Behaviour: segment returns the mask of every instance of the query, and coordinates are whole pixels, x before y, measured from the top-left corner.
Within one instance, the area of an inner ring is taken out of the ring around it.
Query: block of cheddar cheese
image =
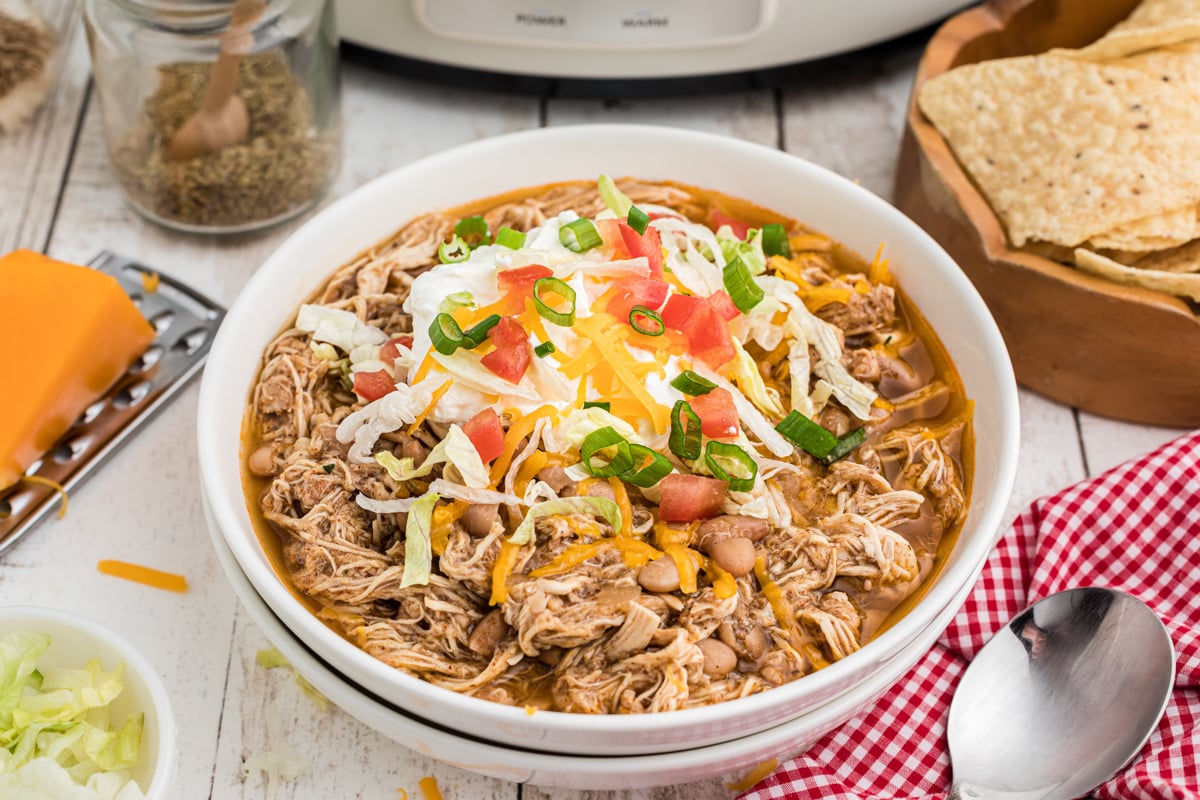
[[[112,385],[155,338],[155,332],[113,277],[82,266],[58,261],[25,249],[0,257],[0,423],[0,491],[12,485],[73,424],[83,411]]]

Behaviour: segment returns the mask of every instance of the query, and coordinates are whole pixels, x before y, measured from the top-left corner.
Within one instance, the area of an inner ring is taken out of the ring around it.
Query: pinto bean
[[[402,458],[412,458],[414,467],[419,467],[427,457],[428,451],[424,444],[414,438],[409,438],[395,449],[397,457]]]
[[[736,537],[715,542],[708,549],[708,553],[715,563],[735,577],[740,577],[748,574],[753,570],[756,556],[754,544],[749,538],[741,537]]]
[[[739,515],[724,515],[706,520],[700,524],[697,530],[697,540],[701,547],[705,548],[711,544],[722,539],[741,537],[747,538],[754,542],[760,541],[770,532],[771,526],[768,520],[759,518]]]
[[[544,467],[537,473],[537,478],[549,485],[552,490],[561,495],[564,489],[569,487],[573,489],[576,485],[576,481],[572,480],[563,467],[556,465]]]
[[[475,538],[481,538],[488,535],[498,517],[499,505],[494,503],[487,504],[479,503],[473,503],[467,509],[461,519],[462,525],[469,535]]]
[[[615,501],[616,497],[615,493],[611,485],[605,480],[597,479],[593,479],[582,485],[583,492],[583,496],[600,497]]]
[[[276,475],[275,456],[275,450],[273,444],[262,444],[251,453],[247,460],[247,466],[252,474],[262,477],[270,477]]]
[[[733,649],[717,639],[707,638],[696,643],[704,656],[703,670],[705,674],[715,677],[723,677],[733,670],[737,665],[738,659]]]
[[[674,560],[670,555],[665,555],[643,566],[639,571],[637,581],[647,591],[659,593],[673,592],[680,588],[680,577]]]
[[[480,620],[472,631],[468,638],[468,646],[472,651],[481,656],[491,656],[507,632],[509,628],[501,609],[495,609]]]

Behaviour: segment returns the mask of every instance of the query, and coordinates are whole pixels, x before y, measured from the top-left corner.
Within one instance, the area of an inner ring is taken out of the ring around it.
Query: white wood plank
[[[1089,475],[1097,475],[1123,462],[1145,455],[1165,443],[1187,433],[1186,429],[1149,426],[1125,422],[1086,413],[1080,413],[1080,427]]]
[[[21,247],[40,250],[44,246],[52,221],[62,179],[85,100],[88,82],[87,53],[77,0],[35,0],[32,6],[55,31],[59,49],[55,61],[57,77],[43,104],[34,117],[23,127],[14,132],[0,133],[0,254]]]
[[[886,49],[871,58],[840,58],[829,66],[829,72],[809,79],[797,86],[787,88],[783,95],[783,146],[789,152],[813,161],[857,182],[884,198],[891,199],[896,159],[903,126],[903,115],[921,47],[913,45]]]

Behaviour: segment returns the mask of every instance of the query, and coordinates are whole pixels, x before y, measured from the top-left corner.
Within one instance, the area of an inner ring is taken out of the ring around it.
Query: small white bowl
[[[723,136],[653,126],[589,125],[526,131],[455,148],[384,175],[333,204],[285,241],[258,271],[228,313],[214,341],[201,388],[197,429],[201,479],[218,529],[257,592],[296,636],[341,674],[407,712],[494,742],[520,741],[527,747],[573,754],[625,755],[682,750],[742,737],[800,717],[870,679],[967,595],[996,539],[1015,476],[1019,436],[1017,387],[1002,336],[978,293],[946,252],[913,222],[877,196],[830,171],[780,151]],[[942,572],[922,599],[905,617],[857,652],[825,669],[762,693],[701,708],[642,715],[585,715],[546,711],[535,714],[439,688],[378,661],[334,632],[299,602],[275,572],[254,531],[241,481],[242,420],[263,350],[307,298],[342,264],[385,238],[414,216],[525,187],[574,179],[594,180],[599,173],[684,182],[744,199],[796,219],[862,253],[873,253],[883,241],[895,276],[946,346],[975,405],[974,473],[968,518]]]
[[[114,724],[120,724],[129,714],[141,712],[145,715],[139,760],[131,772],[148,800],[165,800],[172,796],[177,760],[176,727],[165,687],[148,660],[127,641],[99,623],[79,615],[55,609],[35,607],[0,607],[0,636],[15,632],[45,633],[51,636],[51,644],[38,660],[39,665],[62,668],[83,668],[90,659],[98,659],[105,670],[112,670],[119,664],[124,664],[123,676],[124,690],[109,706]]]

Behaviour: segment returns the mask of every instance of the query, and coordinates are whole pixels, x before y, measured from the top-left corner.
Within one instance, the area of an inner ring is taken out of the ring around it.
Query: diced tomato
[[[751,226],[747,223],[743,221],[730,216],[716,209],[713,209],[710,216],[713,230],[718,230],[722,225],[726,225],[730,227],[734,235],[738,238],[744,240]]]
[[[665,281],[633,278],[626,278],[614,283],[615,294],[608,304],[606,311],[619,319],[627,320],[630,312],[634,306],[641,305],[653,310],[660,308],[666,298],[668,287]]]
[[[354,392],[369,402],[376,400],[395,390],[395,379],[389,370],[382,369],[374,372],[354,372],[353,387]]]
[[[389,365],[393,365],[399,354],[398,346],[403,346],[407,348],[411,348],[413,343],[413,336],[410,334],[403,334],[390,339],[381,347],[380,360]]]
[[[619,228],[626,248],[633,258],[646,257],[649,265],[649,278],[655,280],[661,280],[663,276],[663,267],[664,259],[659,231],[653,227],[647,227],[643,234],[639,234],[625,222],[620,222]]]
[[[519,383],[531,363],[531,354],[527,333],[517,320],[511,317],[502,317],[500,321],[487,332],[488,339],[495,345],[495,349],[481,358],[481,364],[499,377],[513,383]]]
[[[689,350],[693,356],[703,361],[715,370],[736,358],[736,354],[727,322],[716,311],[711,305],[705,302],[699,305],[684,325],[683,332],[689,341]]]
[[[708,297],[708,301],[727,322],[738,316],[741,312],[734,303],[731,297],[723,290],[718,290]]]
[[[688,522],[699,519],[709,518],[720,514],[728,489],[728,483],[718,479],[697,475],[674,473],[662,479],[658,485],[661,497],[659,507],[660,520],[670,522]]]
[[[497,286],[501,293],[505,295],[507,302],[506,307],[509,313],[518,314],[525,306],[525,299],[532,294],[533,287],[537,280],[553,276],[553,271],[543,265],[533,264],[528,266],[501,271],[497,275]]]
[[[499,417],[495,411],[489,407],[479,412],[462,426],[462,430],[471,440],[483,461],[487,463],[499,456],[504,450],[504,434]]]
[[[697,306],[702,302],[700,298],[691,295],[673,294],[668,299],[661,312],[664,324],[668,328],[681,331]]]
[[[716,439],[736,437],[739,432],[739,419],[732,395],[726,388],[716,388],[706,394],[690,398],[689,403],[694,412],[700,417],[703,436]]]
[[[621,226],[626,224],[621,220],[613,218],[613,219],[596,220],[594,223],[598,233],[601,237],[605,254],[612,260],[625,260],[632,257],[625,244]]]

